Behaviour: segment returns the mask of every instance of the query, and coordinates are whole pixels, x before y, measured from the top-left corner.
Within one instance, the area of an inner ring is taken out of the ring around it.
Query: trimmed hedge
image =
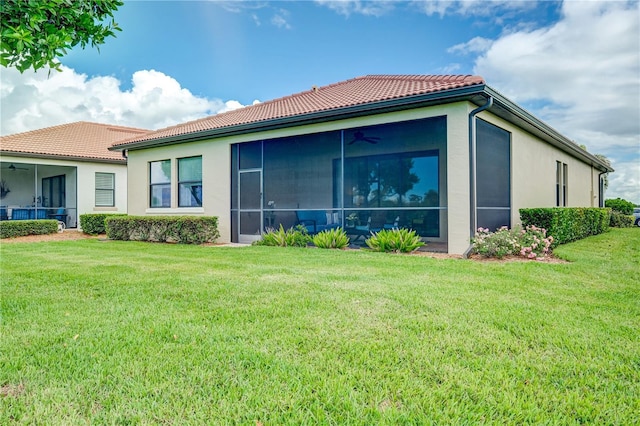
[[[0,221],[0,238],[9,238],[23,236],[49,234],[56,233],[58,230],[58,220],[12,220],[10,221]]]
[[[614,209],[611,213],[610,223],[610,227],[622,228],[626,228],[634,226],[634,216],[625,214],[615,210]]]
[[[611,209],[607,208],[565,208],[558,207],[554,208],[530,208],[520,209],[520,216],[523,227],[533,225],[547,230],[547,234],[554,237],[553,247],[562,244],[605,232],[608,230],[610,221]]]
[[[179,243],[184,244],[199,244],[213,242],[220,236],[218,228],[218,218],[211,216],[136,216],[114,215],[105,219],[107,237],[116,240],[123,240]]]
[[[94,235],[102,234],[106,233],[105,220],[109,217],[118,215],[122,216],[124,214],[112,213],[95,213],[91,214],[80,214],[80,226],[83,232],[87,234]]]

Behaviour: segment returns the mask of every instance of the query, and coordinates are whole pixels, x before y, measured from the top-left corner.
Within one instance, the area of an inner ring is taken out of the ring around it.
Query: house
[[[78,226],[79,214],[99,212],[127,212],[127,165],[122,153],[107,150],[114,142],[146,134],[148,130],[86,122],[77,122],[0,137],[0,220],[37,219],[55,218],[64,222],[67,227],[74,228]]]
[[[520,207],[577,206],[600,206],[603,201],[602,175],[613,169],[490,87],[478,76],[370,75],[325,86],[248,107],[148,133],[115,144],[111,149],[128,155],[128,213],[138,215],[218,215],[222,241],[249,242],[257,239],[268,227],[303,225],[315,230],[340,225],[355,239],[374,230],[398,226],[415,229],[432,249],[458,254],[466,251],[477,228],[517,225]]]

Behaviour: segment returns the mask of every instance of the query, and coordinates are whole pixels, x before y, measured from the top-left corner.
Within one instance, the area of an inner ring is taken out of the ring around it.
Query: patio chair
[[[297,224],[305,227],[310,234],[316,234],[324,230],[337,228],[341,225],[338,223],[330,223],[329,218],[332,217],[332,213],[327,213],[323,210],[300,210],[296,212],[297,220]]]
[[[66,224],[67,214],[66,216],[66,211],[64,207],[61,207],[57,209],[56,213],[52,214],[49,214],[48,217],[52,219],[55,219]]]

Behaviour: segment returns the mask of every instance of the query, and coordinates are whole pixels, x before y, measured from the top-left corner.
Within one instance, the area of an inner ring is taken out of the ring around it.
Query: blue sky
[[[92,74],[113,75],[121,79],[123,89],[130,88],[130,76],[139,69],[153,69],[171,76],[196,95],[235,99],[244,104],[250,103],[255,99],[268,100],[309,89],[314,84],[320,86],[367,74],[408,74],[473,73],[473,58],[446,51],[451,47],[468,41],[480,33],[487,37],[497,37],[506,26],[527,25],[542,26],[557,18],[559,3],[546,2],[535,8],[525,8],[512,13],[513,17],[500,24],[493,16],[468,16],[457,14],[442,17],[421,12],[419,5],[398,2],[386,12],[378,11],[376,15],[336,10],[314,1],[297,2],[287,1],[271,2],[135,1],[126,3],[117,14],[117,21],[123,29],[116,39],[109,41],[99,52],[77,50],[64,59],[64,63],[77,71]],[[380,3],[366,2],[365,6],[373,7]]]
[[[123,31],[96,51],[75,49],[62,59],[65,71],[48,76],[47,71],[21,74],[11,69],[1,69],[1,134],[10,134],[72,121],[85,120],[156,129],[261,101],[265,101],[363,75],[372,74],[475,74],[483,76],[487,83],[594,153],[605,154],[617,170],[610,178],[609,198],[619,196],[640,204],[640,13],[637,1],[520,1],[516,0],[404,1],[131,1],[126,1],[115,16]]]

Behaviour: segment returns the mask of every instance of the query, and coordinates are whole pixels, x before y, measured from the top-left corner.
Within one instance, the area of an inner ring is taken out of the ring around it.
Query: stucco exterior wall
[[[123,164],[89,162],[21,157],[2,155],[2,162],[16,164],[34,164],[40,166],[47,166],[48,170],[38,174],[38,187],[41,191],[41,179],[47,177],[65,173],[66,195],[66,204],[71,209],[76,208],[76,215],[69,212],[68,227],[79,226],[79,218],[80,214],[108,211],[108,212],[127,213],[127,166]],[[115,173],[115,207],[95,207],[95,172]],[[28,193],[32,194],[34,190],[33,176],[21,175],[24,177],[16,187],[15,183],[11,190],[13,191],[2,200],[2,205],[18,207],[32,201],[30,200],[14,198],[20,193],[24,194]],[[61,167],[70,167],[74,170],[66,169]]]
[[[454,124],[447,124],[448,139],[446,175],[440,178],[457,182],[465,179],[463,171],[469,159],[464,152],[466,148],[466,129],[459,129],[465,123],[466,103],[457,103],[448,105],[375,115],[363,117],[269,131],[138,150],[128,151],[128,213],[134,215],[177,215],[186,214],[219,216],[220,242],[227,242],[231,241],[230,194],[230,144],[282,137],[409,120],[446,115],[450,119],[456,120]],[[203,175],[203,208],[177,208],[177,158],[202,155]],[[172,195],[171,208],[149,208],[149,162],[172,159]],[[468,230],[468,174],[466,188],[459,195],[456,191],[453,201],[450,193],[442,193],[441,205],[449,205],[448,209],[441,212],[441,223],[447,224],[441,231],[441,239],[451,241],[450,232],[457,236],[460,232],[460,224],[452,225],[447,216],[452,209],[451,202],[456,212],[456,220],[465,221]],[[467,231],[464,237],[465,244],[456,244],[456,247],[466,244],[465,249],[468,245],[469,236]],[[457,167],[453,172],[448,165],[452,160]],[[452,159],[449,150],[449,146],[456,146]],[[458,142],[451,141],[462,137],[465,139]]]
[[[557,161],[568,165],[568,207],[598,207],[598,177],[599,171],[589,165],[527,132],[487,112],[481,112],[478,117],[511,132],[511,169],[512,225],[520,223],[519,208],[550,207],[556,207],[556,165]]]
[[[231,191],[230,148],[231,144],[401,121],[447,115],[447,139],[445,177],[447,190],[442,192],[440,205],[447,207],[441,213],[441,239],[448,242],[448,252],[462,254],[470,245],[469,136],[468,115],[477,106],[469,102],[458,102],[445,105],[368,116],[242,135],[129,151],[128,158],[128,213],[135,215],[173,215],[190,214],[219,216],[220,242],[229,242],[231,238]],[[568,154],[485,110],[479,117],[511,133],[511,225],[520,224],[519,209],[525,207],[554,207],[556,202],[556,160],[568,164],[568,206],[598,206],[598,171]],[[203,206],[199,208],[177,208],[177,158],[202,155],[203,177]],[[149,208],[149,162],[172,159],[172,193],[171,208]]]

